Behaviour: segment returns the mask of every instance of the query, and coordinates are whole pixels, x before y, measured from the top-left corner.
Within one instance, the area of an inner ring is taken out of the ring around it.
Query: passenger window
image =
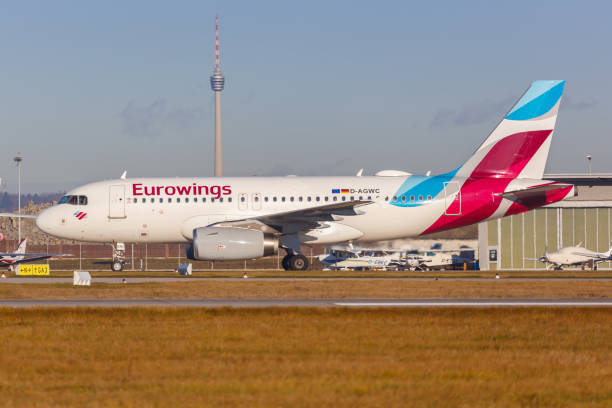
[[[427,198],[427,200],[432,200],[432,196],[430,195],[428,195]]]
[[[202,202],[205,203],[206,201],[206,197],[202,197]]]
[[[177,203],[180,203],[181,201],[180,197],[177,197],[176,200]]]
[[[240,200],[242,201],[240,202],[245,202],[245,197],[243,196],[241,196]]]
[[[196,203],[198,202],[198,198],[196,197],[193,198],[195,204]]]
[[[346,201],[346,197],[344,196],[342,196],[342,201]]]
[[[285,202],[285,197],[283,197],[285,196],[281,197],[281,201],[284,202]]]
[[[223,198],[221,196],[219,199],[219,202],[223,202]]]
[[[301,196],[299,196],[298,199],[299,202],[302,202],[303,201],[303,197]]]
[[[308,203],[309,202],[311,201],[311,197],[309,195],[307,198]]]
[[[160,203],[163,203],[164,199],[160,197],[159,200]]]
[[[268,197],[266,197],[268,196],[264,197],[264,201],[267,202],[268,202]]]
[[[406,200],[406,196],[401,196],[401,200],[405,202]]]
[[[359,200],[362,201],[363,199],[363,197],[361,196],[359,196]]]
[[[215,198],[213,196],[210,200],[211,203],[214,203],[215,202]]]
[[[141,201],[142,203],[146,203],[146,198],[142,198]]]
[[[423,196],[419,195],[421,196],[418,196],[418,200],[421,201],[423,201]]]
[[[290,197],[290,201],[293,202],[294,201],[294,197],[292,197],[294,196]]]
[[[228,202],[232,202],[232,197],[228,197]]]
[[[273,202],[276,202],[277,201],[277,197],[273,197]]]
[[[136,198],[134,198],[133,201],[135,203],[137,203],[138,199]]]
[[[387,195],[385,198],[385,201],[389,201],[389,197]]]
[[[155,201],[154,197],[153,199],[152,197],[150,200],[151,203],[154,203]]]
[[[329,201],[329,197],[327,196],[326,195],[324,199],[326,202]]]
[[[414,201],[415,197],[414,196],[410,196],[410,201]]]
[[[172,198],[168,198],[168,203],[172,203]]]
[[[372,199],[371,195],[370,197],[369,195],[367,198],[368,201],[371,201]]]
[[[393,201],[397,201],[397,196],[393,196]]]
[[[354,196],[351,196],[350,199],[352,201],[356,200],[355,199]]]
[[[259,200],[259,196],[255,196],[254,199],[255,202],[258,202]]]
[[[337,196],[334,196],[333,199],[333,201],[337,201]]]
[[[317,202],[320,201],[320,197],[317,196],[315,199]]]

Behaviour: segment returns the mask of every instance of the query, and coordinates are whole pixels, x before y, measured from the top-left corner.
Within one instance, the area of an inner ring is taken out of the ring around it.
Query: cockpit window
[[[81,205],[87,205],[88,201],[87,196],[81,195],[66,195],[68,196],[64,196],[59,200],[58,204],[62,204]]]

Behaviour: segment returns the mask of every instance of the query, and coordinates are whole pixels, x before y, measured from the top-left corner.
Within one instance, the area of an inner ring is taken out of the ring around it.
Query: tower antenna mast
[[[222,176],[222,148],[221,125],[221,91],[223,91],[225,79],[220,69],[219,46],[219,17],[217,14],[215,29],[216,34],[215,47],[215,66],[214,71],[210,78],[211,87],[215,94],[215,166],[214,175],[218,177]]]

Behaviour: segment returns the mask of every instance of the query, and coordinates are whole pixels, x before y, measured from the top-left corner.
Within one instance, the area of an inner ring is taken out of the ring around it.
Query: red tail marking
[[[539,130],[513,134],[502,139],[495,144],[473,171],[470,176],[465,182],[461,189],[461,216],[451,216],[443,215],[427,229],[422,233],[424,234],[463,226],[479,222],[491,216],[501,204],[502,198],[494,194],[502,194],[510,182],[519,175],[553,130]],[[452,213],[453,208],[459,204],[453,201],[448,213]]]

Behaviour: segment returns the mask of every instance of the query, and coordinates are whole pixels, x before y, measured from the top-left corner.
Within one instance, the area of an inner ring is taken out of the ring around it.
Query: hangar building
[[[538,258],[546,252],[554,252],[561,248],[580,244],[585,248],[603,253],[610,248],[612,239],[612,174],[544,174],[545,179],[574,184],[577,191],[577,196],[536,210],[482,223],[478,227],[478,242],[480,269],[485,270],[545,269],[545,264],[525,258]],[[612,262],[603,262],[598,264],[598,269],[612,269]]]

